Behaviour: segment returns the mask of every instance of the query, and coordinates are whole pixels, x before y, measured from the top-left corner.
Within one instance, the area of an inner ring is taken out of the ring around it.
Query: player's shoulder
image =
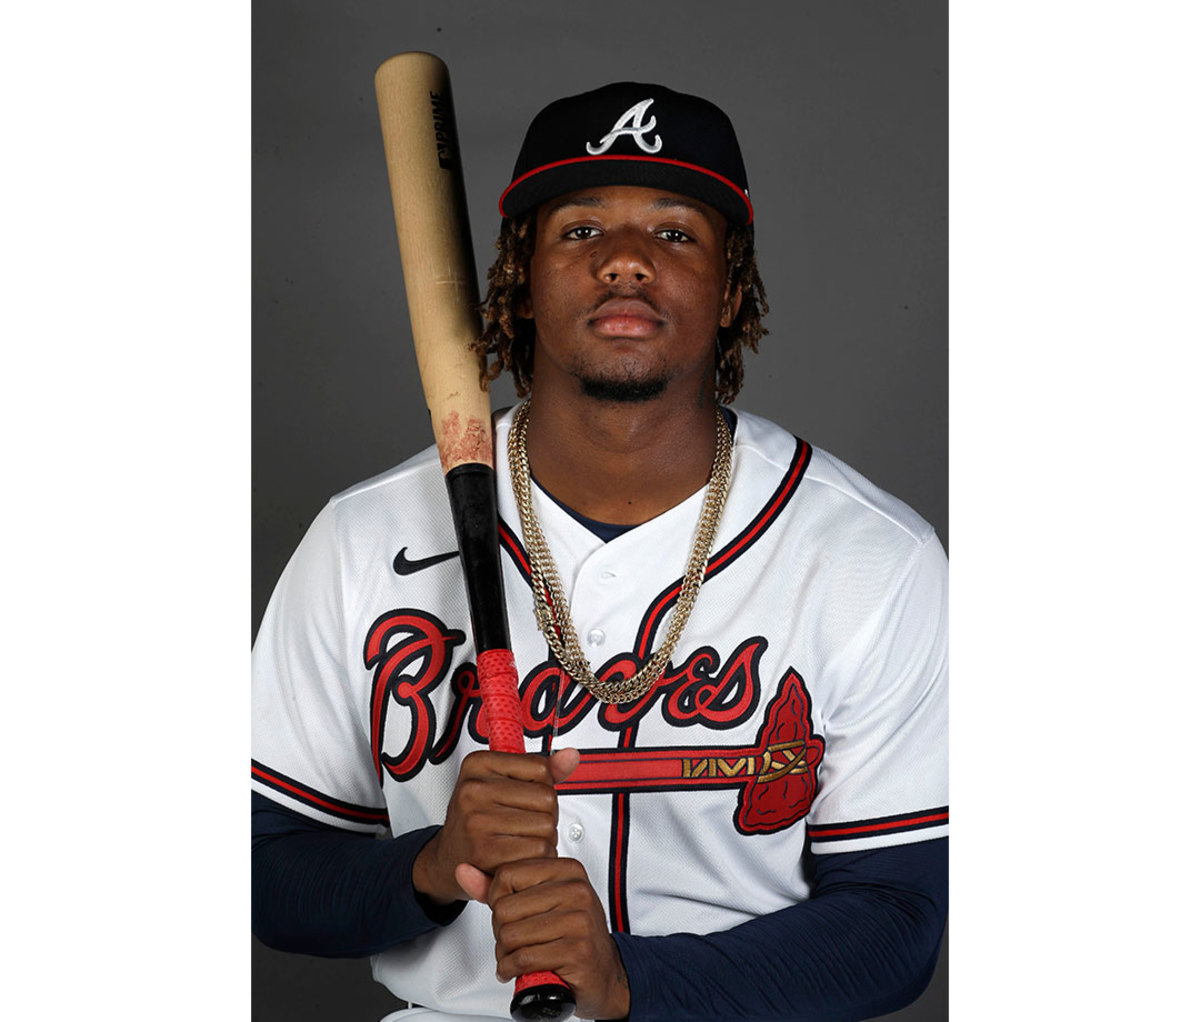
[[[867,533],[885,537],[902,546],[923,544],[932,536],[934,529],[924,518],[902,500],[887,492],[830,452],[807,443],[779,425],[753,413],[739,411],[737,435],[739,454],[746,462],[756,462],[766,471],[782,474],[790,470],[802,474],[797,494],[796,510],[811,520],[818,519],[829,533],[839,532],[861,537]]]
[[[431,486],[441,481],[442,477],[438,455],[435,447],[431,445],[397,465],[353,485],[331,497],[330,503],[336,507],[344,506],[349,510],[358,505],[367,505],[379,499],[385,499],[398,490],[406,490],[414,486],[420,487]]]
[[[435,447],[430,446],[395,466],[345,489],[330,498],[325,511],[336,532],[360,535],[365,533],[401,529],[405,532],[429,526],[439,529],[450,522],[440,461]]]
[[[810,486],[823,488],[841,502],[846,513],[877,521],[881,528],[896,529],[919,544],[929,538],[934,528],[919,514],[903,501],[879,487],[852,467],[829,452],[819,448],[813,448],[812,462],[809,469]]]

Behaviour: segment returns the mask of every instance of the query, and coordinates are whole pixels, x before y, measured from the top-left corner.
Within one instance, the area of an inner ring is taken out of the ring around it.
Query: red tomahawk
[[[817,768],[824,754],[824,738],[813,733],[809,700],[799,676],[789,669],[769,706],[755,746],[747,748],[672,748],[590,751],[581,750],[581,764],[558,788],[559,792],[594,793],[621,791],[675,791],[705,788],[739,788],[739,796],[734,822],[743,833],[773,832],[788,827],[806,815],[816,794]]]

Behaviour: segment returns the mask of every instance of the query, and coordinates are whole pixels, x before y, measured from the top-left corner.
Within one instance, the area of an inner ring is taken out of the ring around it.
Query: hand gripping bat
[[[420,376],[445,477],[461,555],[477,657],[478,680],[493,752],[524,753],[524,729],[518,694],[518,679],[510,643],[501,569],[489,394],[480,376],[482,360],[469,347],[481,335],[478,294],[448,71],[442,60],[428,53],[410,52],[394,56],[378,67],[375,83],[406,292]],[[510,1010],[517,1022],[561,1022],[572,1015],[576,1004],[570,987],[551,971],[519,976]]]

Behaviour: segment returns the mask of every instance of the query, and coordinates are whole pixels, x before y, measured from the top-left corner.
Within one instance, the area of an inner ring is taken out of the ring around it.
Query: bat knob
[[[561,983],[551,983],[528,987],[520,991],[513,997],[510,1007],[510,1014],[515,1022],[564,1022],[572,1016],[576,1006],[573,994],[569,986]]]

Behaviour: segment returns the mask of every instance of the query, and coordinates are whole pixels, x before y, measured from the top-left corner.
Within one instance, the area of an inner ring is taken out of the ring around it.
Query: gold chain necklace
[[[526,401],[515,413],[507,445],[513,491],[529,556],[537,622],[557,660],[568,674],[604,703],[624,703],[641,697],[659,680],[693,609],[705,573],[729,487],[733,439],[719,407],[716,452],[706,494],[678,598],[662,645],[636,674],[629,678],[602,682],[593,674],[570,617],[569,606],[553,559],[533,507],[526,441],[530,402]]]

